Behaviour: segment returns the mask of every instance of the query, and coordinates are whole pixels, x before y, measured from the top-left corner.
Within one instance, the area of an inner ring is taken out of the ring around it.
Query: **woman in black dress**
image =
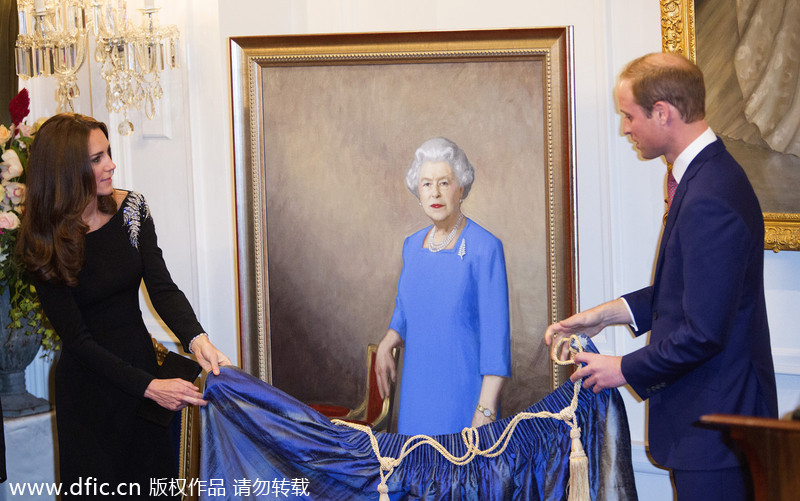
[[[156,240],[154,224],[144,198],[138,193],[115,190],[111,178],[116,167],[112,160],[106,125],[91,118],[76,114],[59,114],[46,121],[35,135],[28,168],[25,211],[16,249],[35,285],[47,317],[63,341],[63,351],[56,367],[55,396],[59,451],[60,480],[66,490],[74,482],[84,481],[82,495],[116,493],[139,499],[153,495],[151,482],[164,484],[177,477],[177,462],[171,429],[140,418],[136,413],[143,399],[151,399],[169,410],[178,410],[188,405],[206,405],[197,387],[181,379],[155,379],[157,364],[151,338],[143,321],[137,292],[143,279],[154,308],[187,350],[195,355],[203,369],[219,374],[219,366],[229,364],[228,358],[210,343],[186,298],[171,279]],[[92,486],[84,485],[89,476],[95,479]],[[138,496],[130,484],[139,484]]]

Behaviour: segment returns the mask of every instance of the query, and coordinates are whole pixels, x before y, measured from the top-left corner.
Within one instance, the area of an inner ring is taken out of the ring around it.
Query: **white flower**
[[[15,213],[11,212],[2,212],[0,215],[0,229],[7,229],[12,230],[18,227],[20,222],[18,217]]]
[[[23,183],[15,182],[8,182],[4,183],[6,199],[7,198],[10,200],[12,204],[16,206],[21,204],[24,202],[25,194],[25,186]]]
[[[1,173],[0,174],[3,180],[9,180],[20,176],[23,172],[23,167],[16,152],[11,149],[7,149],[2,155],[3,164],[2,162],[0,169]]]

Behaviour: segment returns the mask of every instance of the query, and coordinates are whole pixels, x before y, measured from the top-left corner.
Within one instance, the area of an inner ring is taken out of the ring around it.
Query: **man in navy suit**
[[[652,285],[572,316],[548,327],[545,338],[547,345],[566,335],[583,332],[592,337],[608,325],[629,324],[636,336],[651,331],[648,345],[622,357],[582,353],[575,360],[585,365],[572,375],[573,382],[585,377],[583,386],[598,391],[627,384],[642,398],[649,400],[649,447],[651,456],[660,464],[671,469],[679,501],[694,499],[706,501],[746,499],[750,496],[746,468],[721,431],[697,425],[701,415],[716,413],[777,417],[777,397],[763,286],[764,225],[760,207],[745,173],[705,122],[705,90],[702,72],[685,57],[657,52],[632,61],[621,73],[616,90],[619,109],[623,117],[623,130],[646,160],[663,156],[668,164],[668,194],[670,198]]]

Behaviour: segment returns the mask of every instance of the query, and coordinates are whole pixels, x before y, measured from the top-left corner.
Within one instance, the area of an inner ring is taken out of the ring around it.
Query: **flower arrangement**
[[[0,294],[8,293],[10,304],[9,319],[0,319],[8,328],[23,329],[29,334],[42,334],[42,345],[47,353],[58,349],[58,337],[45,318],[35,289],[28,281],[21,264],[14,254],[15,245],[25,200],[25,178],[30,149],[35,131],[40,122],[33,126],[25,125],[23,121],[28,114],[30,101],[27,90],[23,89],[11,100],[9,107],[12,123],[10,127],[0,124],[0,151],[2,159],[0,166]]]

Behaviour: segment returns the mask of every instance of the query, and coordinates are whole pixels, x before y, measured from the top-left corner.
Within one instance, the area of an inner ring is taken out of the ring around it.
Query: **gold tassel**
[[[388,495],[388,488],[385,483],[385,479],[382,479],[381,483],[380,484],[377,489],[380,494],[379,499],[379,501],[390,501],[390,499]]]
[[[388,494],[388,487],[386,484],[388,477],[392,474],[394,467],[393,462],[393,458],[389,457],[378,457],[381,464],[380,473],[381,480],[377,488],[379,495],[379,501],[390,501]]]
[[[568,501],[590,501],[590,492],[588,474],[588,460],[580,440],[581,434],[578,427],[571,429],[570,436],[572,440],[570,459],[569,461],[570,475],[568,486]]]

